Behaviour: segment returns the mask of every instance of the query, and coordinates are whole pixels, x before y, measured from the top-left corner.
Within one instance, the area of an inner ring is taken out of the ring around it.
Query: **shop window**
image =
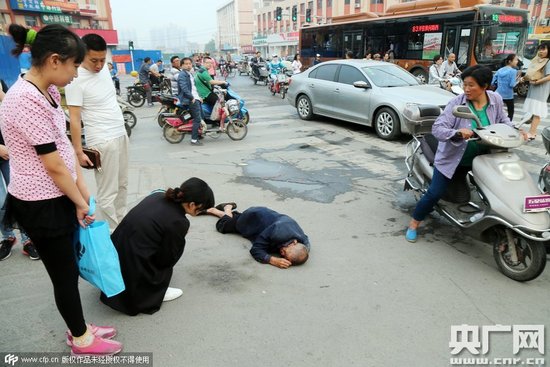
[[[26,26],[32,27],[36,27],[39,26],[37,19],[35,16],[29,16],[25,15],[24,17]]]

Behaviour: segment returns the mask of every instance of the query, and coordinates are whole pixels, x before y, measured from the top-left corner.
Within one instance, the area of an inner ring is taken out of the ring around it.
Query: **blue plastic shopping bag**
[[[118,254],[111,240],[108,223],[104,221],[96,221],[85,228],[80,227],[79,230],[76,252],[78,265],[81,277],[100,289],[107,297],[111,297],[120,293],[125,290],[125,287],[121,272]],[[95,211],[95,200],[90,196],[90,206],[89,215],[93,215]]]

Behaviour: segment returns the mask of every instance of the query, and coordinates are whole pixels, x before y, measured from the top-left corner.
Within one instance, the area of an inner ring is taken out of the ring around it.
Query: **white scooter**
[[[527,205],[529,198],[535,203],[540,195],[539,190],[517,155],[509,150],[523,145],[523,138],[518,130],[505,124],[496,124],[483,127],[475,114],[466,106],[456,106],[453,111],[453,116],[476,121],[478,127],[474,130],[475,140],[489,148],[490,153],[477,156],[473,161],[473,166],[470,172],[459,168],[454,175],[446,195],[436,204],[435,210],[452,224],[464,230],[471,236],[492,245],[494,258],[501,272],[508,277],[517,281],[528,281],[534,279],[542,273],[546,264],[546,254],[545,243],[550,240],[550,216],[548,211],[525,212],[532,208]],[[431,128],[441,111],[439,107],[409,104],[404,111],[405,121],[413,137],[407,145],[406,163],[408,174],[405,180],[405,190],[414,190],[418,198],[428,190],[433,174],[433,162],[438,142],[431,134]]]

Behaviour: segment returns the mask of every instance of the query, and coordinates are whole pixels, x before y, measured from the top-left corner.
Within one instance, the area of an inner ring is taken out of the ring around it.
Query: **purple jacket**
[[[453,116],[452,111],[455,105],[468,105],[465,95],[461,94],[450,101],[443,112],[437,119],[432,128],[432,133],[439,141],[437,152],[436,151],[434,166],[446,177],[451,179],[462,158],[467,146],[467,140],[462,140],[454,141],[450,140],[456,133],[459,129],[464,128],[471,129],[472,120],[464,119]],[[487,91],[489,102],[486,112],[489,120],[492,124],[503,123],[513,126],[507,115],[504,113],[502,96],[492,91]]]

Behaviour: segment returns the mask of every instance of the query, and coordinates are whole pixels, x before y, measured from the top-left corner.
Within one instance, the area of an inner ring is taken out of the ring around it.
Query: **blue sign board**
[[[60,14],[62,13],[61,8],[53,6],[45,6],[42,0],[10,0],[10,3],[12,10],[39,12],[42,13],[53,13]]]

